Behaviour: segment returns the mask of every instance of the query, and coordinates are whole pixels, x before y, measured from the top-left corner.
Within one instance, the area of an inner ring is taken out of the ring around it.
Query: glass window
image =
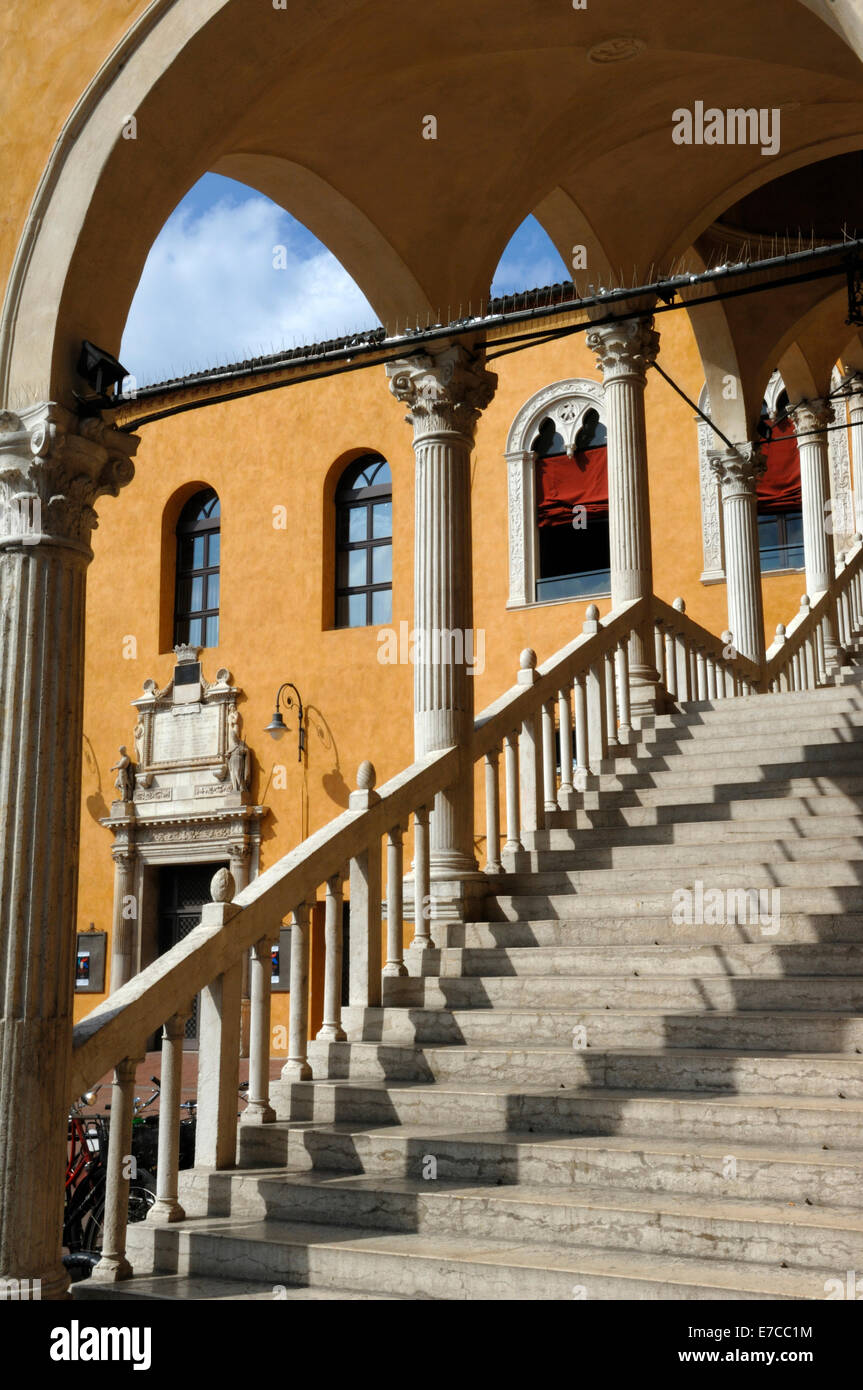
[[[177,526],[177,564],[175,594],[174,643],[200,647],[216,647],[219,640],[220,566],[220,504],[217,494],[210,488],[194,495],[182,510]]]
[[[392,622],[392,480],[389,464],[380,455],[366,455],[352,463],[341,477],[336,493],[336,627],[352,627],[386,624]]]
[[[607,444],[606,429],[594,408],[586,411],[573,442],[573,456],[567,454],[565,442],[550,417],[542,422],[532,446],[537,460],[537,562],[536,599],[541,601],[562,598],[576,598],[610,591],[610,553],[607,502],[604,491],[596,497],[596,487],[584,492],[587,470],[605,469],[604,454]],[[562,508],[563,516],[552,521],[539,514],[540,472],[546,461],[557,473],[556,492],[563,496],[591,496],[591,505],[578,515],[570,504]],[[603,454],[586,452],[601,450]]]

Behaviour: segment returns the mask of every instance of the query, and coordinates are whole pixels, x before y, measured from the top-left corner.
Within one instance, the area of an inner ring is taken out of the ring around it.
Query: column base
[[[288,1081],[307,1081],[313,1079],[312,1068],[306,1060],[289,1058],[282,1067],[281,1079]]]
[[[395,978],[407,976],[408,972],[403,962],[388,962],[384,965],[382,973],[385,978]],[[318,1038],[322,1037],[320,1031],[318,1035]]]
[[[315,1041],[330,1042],[341,1042],[346,1041],[346,1033],[342,1027],[330,1024],[325,1024],[318,1030]]]
[[[123,1281],[131,1278],[134,1272],[128,1260],[124,1256],[119,1258],[113,1257],[104,1257],[94,1266],[91,1276],[91,1280],[97,1283],[114,1283]]]
[[[272,1123],[276,1121],[276,1113],[270,1105],[253,1101],[248,1103],[246,1109],[240,1117],[240,1122],[249,1125],[256,1125]]]
[[[184,1209],[178,1201],[166,1199],[157,1198],[155,1203],[148,1213],[146,1219],[150,1223],[156,1225],[166,1225],[185,1220],[186,1214]]]

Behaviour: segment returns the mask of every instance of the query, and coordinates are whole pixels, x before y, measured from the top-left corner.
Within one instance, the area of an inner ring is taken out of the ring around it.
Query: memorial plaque
[[[203,705],[193,712],[177,715],[171,708],[154,711],[153,724],[152,761],[155,764],[182,763],[204,758],[218,759],[220,755],[220,708],[215,705]]]

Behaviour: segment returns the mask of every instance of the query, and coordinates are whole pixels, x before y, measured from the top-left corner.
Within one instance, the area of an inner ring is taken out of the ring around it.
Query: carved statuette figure
[[[143,751],[145,727],[143,721],[139,719],[135,727],[134,734],[135,754],[138,765],[143,763]]]
[[[110,769],[118,773],[114,785],[119,794],[119,800],[130,803],[133,799],[135,778],[134,771],[134,765],[129,757],[125,746],[120,746],[120,758],[117,764]]]
[[[249,790],[251,771],[251,762],[250,751],[245,741],[239,740],[229,749],[227,760],[232,790],[244,792]]]

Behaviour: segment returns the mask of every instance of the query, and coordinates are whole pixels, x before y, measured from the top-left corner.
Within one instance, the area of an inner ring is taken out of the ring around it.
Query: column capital
[[[652,365],[658,354],[660,337],[654,326],[652,315],[617,319],[610,323],[598,325],[587,332],[587,346],[596,356],[606,384],[619,379],[634,378],[644,382],[648,368]]]
[[[801,401],[787,412],[789,417],[793,419],[797,432],[822,431],[834,420],[834,409],[830,400],[823,398],[814,398]]]
[[[99,522],[93,505],[101,495],[116,496],[135,474],[132,459],[139,442],[136,436],[121,432],[97,418],[80,419],[56,402],[41,402],[16,412],[0,411],[0,547],[57,543],[89,553],[90,535]]]
[[[114,864],[122,868],[131,868],[134,864],[137,858],[137,851],[134,845],[126,843],[120,843],[112,846],[111,853]]]
[[[855,368],[851,368],[841,376],[841,386],[842,396],[846,397],[857,405],[863,405],[863,372]]]
[[[723,497],[744,496],[755,496],[758,480],[766,470],[766,461],[759,444],[746,442],[732,449],[709,453],[709,461],[711,470],[721,486]]]
[[[435,354],[422,354],[387,365],[386,369],[392,394],[408,407],[407,422],[413,424],[416,441],[433,434],[458,434],[472,443],[475,427],[481,412],[491,401],[497,385],[497,375],[484,367],[480,358],[468,352],[463,346],[456,343]]]

